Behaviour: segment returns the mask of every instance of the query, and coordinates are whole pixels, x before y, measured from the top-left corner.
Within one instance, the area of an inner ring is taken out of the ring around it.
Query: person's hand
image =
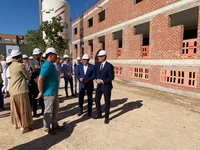
[[[84,78],[80,78],[80,82],[84,82]]]
[[[29,70],[29,74],[32,74],[32,72],[33,71]]]
[[[40,69],[40,66],[39,65],[35,65],[34,66],[36,69]]]
[[[39,92],[36,98],[37,99],[41,98],[42,97],[42,93],[40,92]]]
[[[102,84],[103,82],[103,80],[99,79],[96,80],[97,84]]]

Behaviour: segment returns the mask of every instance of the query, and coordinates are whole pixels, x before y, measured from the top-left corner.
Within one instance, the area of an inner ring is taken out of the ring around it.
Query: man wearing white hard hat
[[[97,69],[97,76],[96,78],[97,86],[95,98],[95,102],[97,110],[97,116],[94,118],[97,119],[102,118],[102,113],[100,99],[101,101],[102,94],[104,95],[105,107],[105,118],[104,123],[107,124],[108,124],[110,120],[109,119],[110,107],[111,91],[113,87],[112,85],[112,81],[114,78],[114,69],[113,65],[106,61],[107,57],[107,54],[105,50],[99,50],[99,51],[97,55],[99,62]]]
[[[27,80],[27,82],[29,90],[29,97],[31,106],[33,109],[33,104],[34,104],[36,100],[35,101],[34,94],[35,93],[34,89],[31,84],[33,82],[29,80]],[[31,68],[29,59],[28,55],[24,54],[22,56],[23,60],[23,64],[25,67],[30,76],[32,76],[32,70],[34,69]]]
[[[62,70],[64,74],[65,88],[66,97],[70,96],[68,94],[68,82],[70,83],[70,87],[72,96],[75,96],[73,89],[73,68],[71,63],[70,62],[70,57],[66,54],[62,57],[64,58],[64,62],[61,67],[62,67]]]
[[[10,66],[10,84],[9,89],[11,97],[11,103],[10,101],[11,106],[11,110],[10,114],[11,118],[11,123],[14,125],[15,129],[21,128],[21,132],[22,134],[31,130],[31,126],[33,122],[29,97],[28,93],[29,93],[28,87],[26,81],[27,80],[31,79],[30,78],[29,74],[22,63],[22,56],[21,51],[17,50],[12,50],[11,54],[12,60],[12,62]]]
[[[30,71],[30,68],[29,59],[28,55],[24,54],[22,55],[23,61],[23,63],[28,72]]]
[[[32,72],[32,69],[29,62],[29,57],[25,54],[22,55],[23,61],[23,63],[30,76],[31,76]]]
[[[38,100],[36,98],[39,92],[38,89],[38,84],[37,86],[38,78],[40,73],[40,69],[42,65],[41,56],[42,56],[42,52],[39,48],[35,48],[32,54],[34,58],[31,62],[30,60],[30,66],[32,69],[32,73],[30,82],[29,82],[31,86],[31,91],[33,91],[32,110],[33,108],[33,117],[39,117],[37,111]],[[40,105],[42,110],[41,113],[42,115],[44,112],[44,102],[43,98],[40,98],[39,101],[39,105]]]
[[[57,53],[55,49],[56,48],[50,47],[46,49],[46,57],[47,59],[42,66],[38,81],[38,85],[39,93],[37,97],[37,98],[44,97],[45,108],[43,122],[44,127],[44,131],[48,133],[49,134],[56,134],[55,131],[59,130],[63,130],[64,128],[63,126],[59,126],[58,123],[58,119],[57,117],[59,109],[58,88],[59,90],[58,83],[58,78],[57,71],[53,63],[55,63],[57,59]],[[50,126],[52,123],[52,128],[50,128]]]
[[[32,55],[31,57],[30,55],[29,60],[33,60],[34,59]]]
[[[87,90],[88,103],[88,107],[87,111],[88,113],[88,117],[91,117],[92,109],[92,96],[94,88],[94,84],[93,81],[96,77],[96,73],[95,66],[89,63],[90,58],[88,54],[84,54],[82,57],[82,64],[79,65],[77,70],[76,75],[79,81],[79,91],[78,108],[78,116],[81,116],[83,112],[83,106],[85,91]]]
[[[42,64],[46,61],[47,57],[46,59],[46,53],[43,53],[41,58],[41,62]]]
[[[76,61],[73,66],[74,76],[74,88],[75,94],[77,97],[78,91],[78,87],[79,83],[78,85],[79,82],[76,76],[77,69],[80,64],[82,63],[81,60],[80,56],[79,55],[76,59]]]

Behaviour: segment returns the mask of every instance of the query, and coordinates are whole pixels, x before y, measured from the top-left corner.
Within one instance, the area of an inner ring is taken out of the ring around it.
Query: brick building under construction
[[[122,80],[125,80],[137,85],[146,87],[196,98],[200,98],[200,15],[200,0],[101,0],[72,23],[72,46],[73,56],[74,60],[77,56],[81,56],[85,53],[89,54],[91,58],[90,62],[95,63],[95,57],[99,49],[106,49],[108,56],[108,61],[114,65],[115,69],[115,77]]]

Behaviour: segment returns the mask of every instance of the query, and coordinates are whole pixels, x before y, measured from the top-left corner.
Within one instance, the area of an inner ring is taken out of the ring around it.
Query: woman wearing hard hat
[[[12,50],[11,55],[11,56],[13,60],[11,65],[10,66],[10,76],[11,76],[10,80],[10,84],[9,89],[11,96],[11,113],[10,111],[11,118],[11,122],[14,126],[17,130],[17,128],[21,128],[21,132],[22,134],[27,132],[31,130],[31,126],[33,122],[31,111],[31,109],[28,92],[29,92],[26,80],[29,80],[30,78],[29,74],[22,63],[22,58],[21,51],[17,50]]]

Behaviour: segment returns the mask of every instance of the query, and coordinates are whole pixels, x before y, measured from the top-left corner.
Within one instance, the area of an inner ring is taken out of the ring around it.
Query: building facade
[[[105,49],[108,54],[108,60],[114,65],[116,78],[130,82],[134,84],[155,89],[187,96],[196,98],[200,98],[200,15],[200,0],[118,0],[101,0],[79,18],[72,23],[72,43],[73,59],[86,53],[90,54],[92,60],[95,64],[95,57],[99,49]]]
[[[8,56],[11,53],[12,49],[18,49],[24,53],[26,54],[29,53],[25,50],[26,40],[25,36],[21,35],[9,34],[0,34],[0,54],[4,54]]]

